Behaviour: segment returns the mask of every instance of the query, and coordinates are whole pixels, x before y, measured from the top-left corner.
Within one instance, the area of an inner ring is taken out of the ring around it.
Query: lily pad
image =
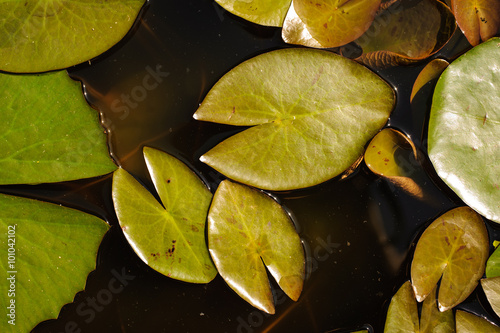
[[[230,12],[251,22],[256,23],[261,25],[281,27],[283,23],[286,14],[291,4],[291,0],[216,0],[217,3]]]
[[[456,19],[458,25],[471,45],[474,46],[478,45],[482,41],[486,41],[497,34],[500,28],[500,1],[496,0],[451,0],[451,7]]]
[[[14,184],[52,182],[58,182],[92,177],[112,172],[117,168],[109,155],[105,133],[99,122],[98,112],[90,107],[83,96],[80,83],[70,79],[65,71],[36,75],[22,75],[0,74],[0,85],[2,89],[0,93],[0,184]]]
[[[485,319],[464,311],[457,310],[456,315],[456,333],[465,333],[476,332],[480,333],[484,332],[491,333],[500,333],[500,328]]]
[[[455,19],[449,8],[440,1],[428,0],[417,1],[418,3],[397,1],[386,10],[380,13],[374,20],[369,30],[354,42],[363,49],[363,55],[356,60],[375,67],[386,67],[394,65],[402,65],[418,61],[426,58],[440,50],[451,37],[456,28]]]
[[[441,179],[468,205],[482,215],[491,220],[500,223],[500,153],[500,145],[498,139],[500,132],[500,56],[500,38],[493,38],[469,51],[449,65],[438,81],[434,92],[429,122],[428,141],[429,158]]]
[[[465,300],[475,288],[485,269],[485,264],[489,251],[487,230],[481,217],[468,207],[459,207],[449,211],[441,216],[428,226],[417,243],[411,267],[411,278],[416,297],[419,302],[425,299],[441,279],[438,300],[439,310],[444,311],[450,309]]]
[[[452,311],[440,312],[436,305],[436,289],[425,299],[422,307],[421,318],[419,322],[417,303],[410,282],[406,281],[400,288],[396,294],[392,299],[388,311],[384,332],[428,333],[434,332],[447,333],[455,333],[455,323]]]
[[[387,121],[394,104],[394,94],[391,87],[371,71],[355,62],[326,51],[307,49],[284,49],[263,54],[240,64],[223,77],[210,91],[194,115],[195,119],[240,126],[253,126],[227,139],[202,156],[201,160],[230,178],[259,188],[271,190],[286,190],[306,187],[318,184],[338,175],[348,168],[363,154],[365,145]]]
[[[284,292],[293,300],[297,300],[302,292],[305,264],[304,251],[299,237],[288,215],[279,204],[266,194],[237,183],[226,180],[221,182],[213,198],[208,217],[208,236],[210,253],[220,274],[232,289],[242,298],[260,310],[273,314],[275,310],[270,286],[265,266]]]
[[[492,308],[497,315],[500,316],[500,276],[497,277],[481,279],[481,285],[488,300]]]
[[[2,230],[1,249],[5,256],[0,262],[2,282],[0,286],[0,304],[6,316],[0,321],[0,332],[28,332],[43,320],[56,318],[62,306],[72,301],[76,293],[84,289],[87,276],[95,267],[98,248],[101,241],[108,228],[107,224],[97,217],[64,207],[39,201],[0,194],[0,223]]]
[[[344,45],[351,42],[362,35],[370,26],[380,6],[381,0],[359,0],[343,1],[321,0],[294,0],[293,5],[296,13],[308,30],[312,37],[324,47],[335,47]]]
[[[411,103],[416,94],[427,84],[433,80],[437,79],[441,75],[444,70],[449,64],[446,60],[442,59],[434,59],[428,63],[422,70],[419,74],[413,85],[410,100]]]
[[[489,258],[486,265],[485,274],[487,278],[491,278],[495,277],[500,276],[500,247],[497,247],[490,257]]]
[[[39,72],[65,68],[90,60],[108,49],[122,39],[132,26],[146,0],[121,0],[51,1],[23,0],[2,1],[0,8],[0,70],[11,72]]]
[[[205,239],[205,228],[208,209],[212,196],[205,184],[183,163],[172,156],[152,148],[145,147],[144,154],[148,168],[160,198],[161,203],[125,170],[120,168],[114,172],[112,195],[117,216],[121,227],[129,243],[136,253],[144,262],[157,271],[174,279],[195,283],[208,283],[216,276],[217,272],[210,258]]]

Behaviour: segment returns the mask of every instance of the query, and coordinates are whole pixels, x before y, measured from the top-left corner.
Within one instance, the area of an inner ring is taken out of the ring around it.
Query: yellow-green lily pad
[[[492,308],[497,315],[500,316],[500,276],[481,279],[481,285],[488,300]]]
[[[251,22],[256,23],[261,25],[281,27],[287,12],[291,4],[291,0],[216,0],[217,3],[230,12]]]
[[[469,333],[473,332],[482,333],[500,333],[500,327],[496,326],[485,319],[470,313],[461,310],[457,310],[456,315],[456,333]]]

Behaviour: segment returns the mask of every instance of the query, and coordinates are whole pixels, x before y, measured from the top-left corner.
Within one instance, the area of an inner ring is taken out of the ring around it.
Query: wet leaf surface
[[[395,65],[402,65],[424,59],[436,52],[451,38],[456,26],[454,18],[448,7],[439,1],[429,0],[424,0],[416,3],[412,2],[405,3],[400,1],[396,2],[385,11],[381,12],[374,20],[372,25],[367,32],[355,41],[363,50],[363,54],[358,60],[368,65],[376,67],[385,67]]]
[[[487,278],[491,278],[495,277],[500,276],[500,247],[499,248],[498,246],[489,258],[487,262],[486,267],[485,273]]]
[[[208,219],[208,230],[209,250],[220,274],[232,289],[242,298],[257,308],[268,313],[274,313],[275,311],[270,285],[265,267],[269,270],[270,274],[278,283],[280,287],[291,299],[296,301],[302,292],[305,264],[304,251],[299,237],[292,222],[287,214],[279,204],[266,194],[246,186],[226,180],[219,185],[210,208]]]
[[[144,262],[157,271],[172,278],[193,283],[208,283],[214,278],[217,272],[210,258],[205,240],[205,228],[208,209],[212,196],[203,182],[185,165],[180,161],[164,152],[152,148],[144,147],[144,154],[149,171],[161,200],[161,203],[131,175],[123,169],[116,170],[113,179],[113,200],[117,216],[121,227],[128,241],[136,253]]]
[[[27,184],[65,181],[92,177],[112,172],[116,167],[108,152],[106,137],[99,121],[98,112],[90,107],[82,94],[81,84],[70,79],[65,71],[36,75],[22,75],[0,74],[0,140],[0,184]]]
[[[455,16],[458,25],[471,45],[474,46],[478,45],[482,41],[486,41],[497,34],[500,29],[500,1],[496,0],[453,0],[451,3],[451,8]]]
[[[282,40],[289,44],[293,44],[305,46],[316,48],[326,48],[322,44],[313,37],[312,36],[302,19],[298,16],[296,12],[292,0],[292,3],[286,15],[283,25],[282,34]]]
[[[123,38],[133,24],[145,0],[109,0],[104,2],[99,0],[75,1],[4,0],[0,7],[0,70],[11,72],[39,72],[65,68],[87,61],[93,58],[107,50]]]
[[[87,276],[96,266],[96,256],[99,245],[108,228],[107,224],[97,217],[64,207],[39,201],[0,194],[0,222],[3,236],[0,241],[1,249],[6,258],[0,261],[2,282],[0,286],[0,302],[4,315],[0,323],[0,332],[28,332],[41,321],[57,317],[62,306],[73,301],[76,293],[84,289]],[[11,303],[11,299],[15,301],[15,326],[8,323],[12,318],[5,316]],[[8,261],[7,253],[14,253],[15,259]],[[16,294],[9,297],[9,289]],[[14,280],[14,288],[10,286]]]
[[[353,0],[349,1],[325,0],[294,0],[293,5],[296,13],[311,35],[316,40],[324,47],[335,47],[347,44],[362,35],[370,26],[380,5],[380,0]],[[289,22],[299,24],[299,22]]]
[[[450,309],[463,301],[475,288],[485,269],[485,264],[489,251],[487,230],[481,217],[468,207],[459,207],[449,211],[438,218],[428,226],[418,241],[411,267],[412,284],[418,301],[424,300],[434,288],[437,283],[441,280],[438,297],[439,310],[444,311]]]
[[[461,310],[457,310],[456,315],[456,333],[469,333],[473,332],[482,333],[500,333],[500,328],[492,324],[488,321],[480,317],[470,313]]]
[[[287,12],[291,4],[291,0],[220,0],[216,0],[217,3],[230,12],[251,22],[263,25],[281,27],[285,18]]]
[[[500,155],[500,147],[498,140],[500,133],[500,57],[500,38],[494,38],[469,51],[455,61],[444,71],[435,88],[429,122],[428,143],[429,157],[440,178],[469,206],[490,220],[500,222]]]
[[[488,300],[492,308],[497,315],[500,316],[500,276],[497,277],[481,279],[481,285]]]
[[[426,85],[433,80],[437,79],[441,75],[444,70],[449,64],[446,60],[442,59],[434,59],[427,64],[422,70],[415,81],[411,93],[410,102],[413,101],[414,96]]]
[[[394,104],[394,94],[389,85],[362,65],[329,52],[306,49],[283,49],[258,56],[237,66],[222,78],[211,90],[195,114],[195,119],[242,126],[254,126],[227,139],[202,156],[201,160],[232,179],[263,189],[282,190],[301,188],[318,184],[338,175],[351,166],[363,153],[367,141],[372,138],[386,122]]]

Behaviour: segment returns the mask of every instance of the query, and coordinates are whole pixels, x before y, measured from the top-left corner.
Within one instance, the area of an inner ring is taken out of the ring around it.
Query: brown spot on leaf
[[[445,235],[445,240],[448,246],[450,246],[449,238],[446,236]]]
[[[166,180],[167,185],[168,184],[171,183],[171,179],[170,178]]]
[[[459,247],[456,252],[457,252],[466,248],[466,247],[467,246],[463,245]]]
[[[199,232],[198,226],[197,228],[195,225],[191,225],[190,227],[193,232]]]

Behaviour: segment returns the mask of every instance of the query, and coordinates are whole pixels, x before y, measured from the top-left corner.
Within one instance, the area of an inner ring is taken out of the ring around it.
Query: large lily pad
[[[89,60],[102,53],[122,39],[132,26],[145,0],[103,0],[69,1],[7,0],[0,3],[0,70],[12,72],[38,72],[66,68]]]
[[[476,46],[482,41],[485,41],[496,35],[500,28],[500,1],[496,0],[451,0],[451,7],[456,19],[457,23],[471,45]]]
[[[230,12],[251,22],[263,25],[281,27],[287,12],[291,4],[291,0],[216,0],[216,2]]]
[[[145,147],[144,154],[147,165],[157,191],[161,200],[160,204],[148,190],[147,190],[127,172],[120,168],[114,173],[112,194],[116,213],[121,227],[129,243],[140,258],[151,267],[161,273],[172,278],[193,283],[208,283],[216,276],[217,272],[210,258],[205,240],[205,228],[208,209],[212,196],[203,182],[184,164],[172,156],[152,148]]]
[[[43,202],[0,194],[0,225],[3,231],[0,243],[0,248],[4,256],[0,262],[2,283],[0,285],[0,304],[3,310],[4,316],[0,322],[0,332],[28,332],[42,320],[56,318],[62,305],[72,301],[76,293],[84,289],[87,276],[95,267],[97,250],[104,234],[108,229],[107,224],[97,217],[71,209]],[[6,312],[16,316],[5,316]]]
[[[440,1],[428,0],[415,2],[397,1],[385,11],[381,12],[374,20],[372,25],[367,32],[355,41],[363,49],[363,54],[358,60],[368,65],[379,67],[409,63],[424,59],[441,49],[451,37],[456,27],[455,19],[449,8]]]
[[[249,303],[261,310],[270,313],[274,313],[273,297],[271,291],[265,266],[285,293],[293,300],[297,300],[301,293],[303,285],[305,261],[303,248],[299,237],[288,215],[279,204],[266,194],[242,185],[225,180],[219,186],[215,194],[208,216],[208,228],[209,250],[211,255],[220,274],[234,291]]]
[[[429,123],[428,142],[429,157],[439,176],[469,206],[490,220],[500,223],[500,153],[499,137],[500,133],[500,55],[500,38],[494,38],[469,51],[451,64],[443,73],[436,86],[433,98]]]
[[[201,160],[231,178],[262,189],[281,190],[300,188],[315,185],[339,175],[350,166],[363,154],[365,145],[386,122],[394,104],[394,94],[390,86],[371,71],[355,62],[329,52],[309,49],[284,49],[263,54],[241,64],[229,72],[212,88],[195,114],[196,119],[227,124],[252,127],[227,139],[202,156]]]
[[[469,333],[474,332],[483,333],[500,333],[500,328],[485,319],[470,313],[461,310],[457,310],[456,315],[456,333]]]
[[[98,113],[88,105],[82,93],[81,84],[70,79],[65,71],[36,75],[22,75],[0,74],[0,152],[0,184],[11,184],[57,182],[92,177],[112,172],[116,167],[109,154],[104,130],[100,125]]]
[[[428,226],[420,238],[416,247],[411,267],[412,284],[418,301],[424,300],[431,292],[441,279],[438,298],[439,310],[444,311],[450,309],[465,300],[475,288],[484,271],[485,265],[489,250],[487,230],[481,217],[468,207],[460,207],[451,210],[441,216]]]

